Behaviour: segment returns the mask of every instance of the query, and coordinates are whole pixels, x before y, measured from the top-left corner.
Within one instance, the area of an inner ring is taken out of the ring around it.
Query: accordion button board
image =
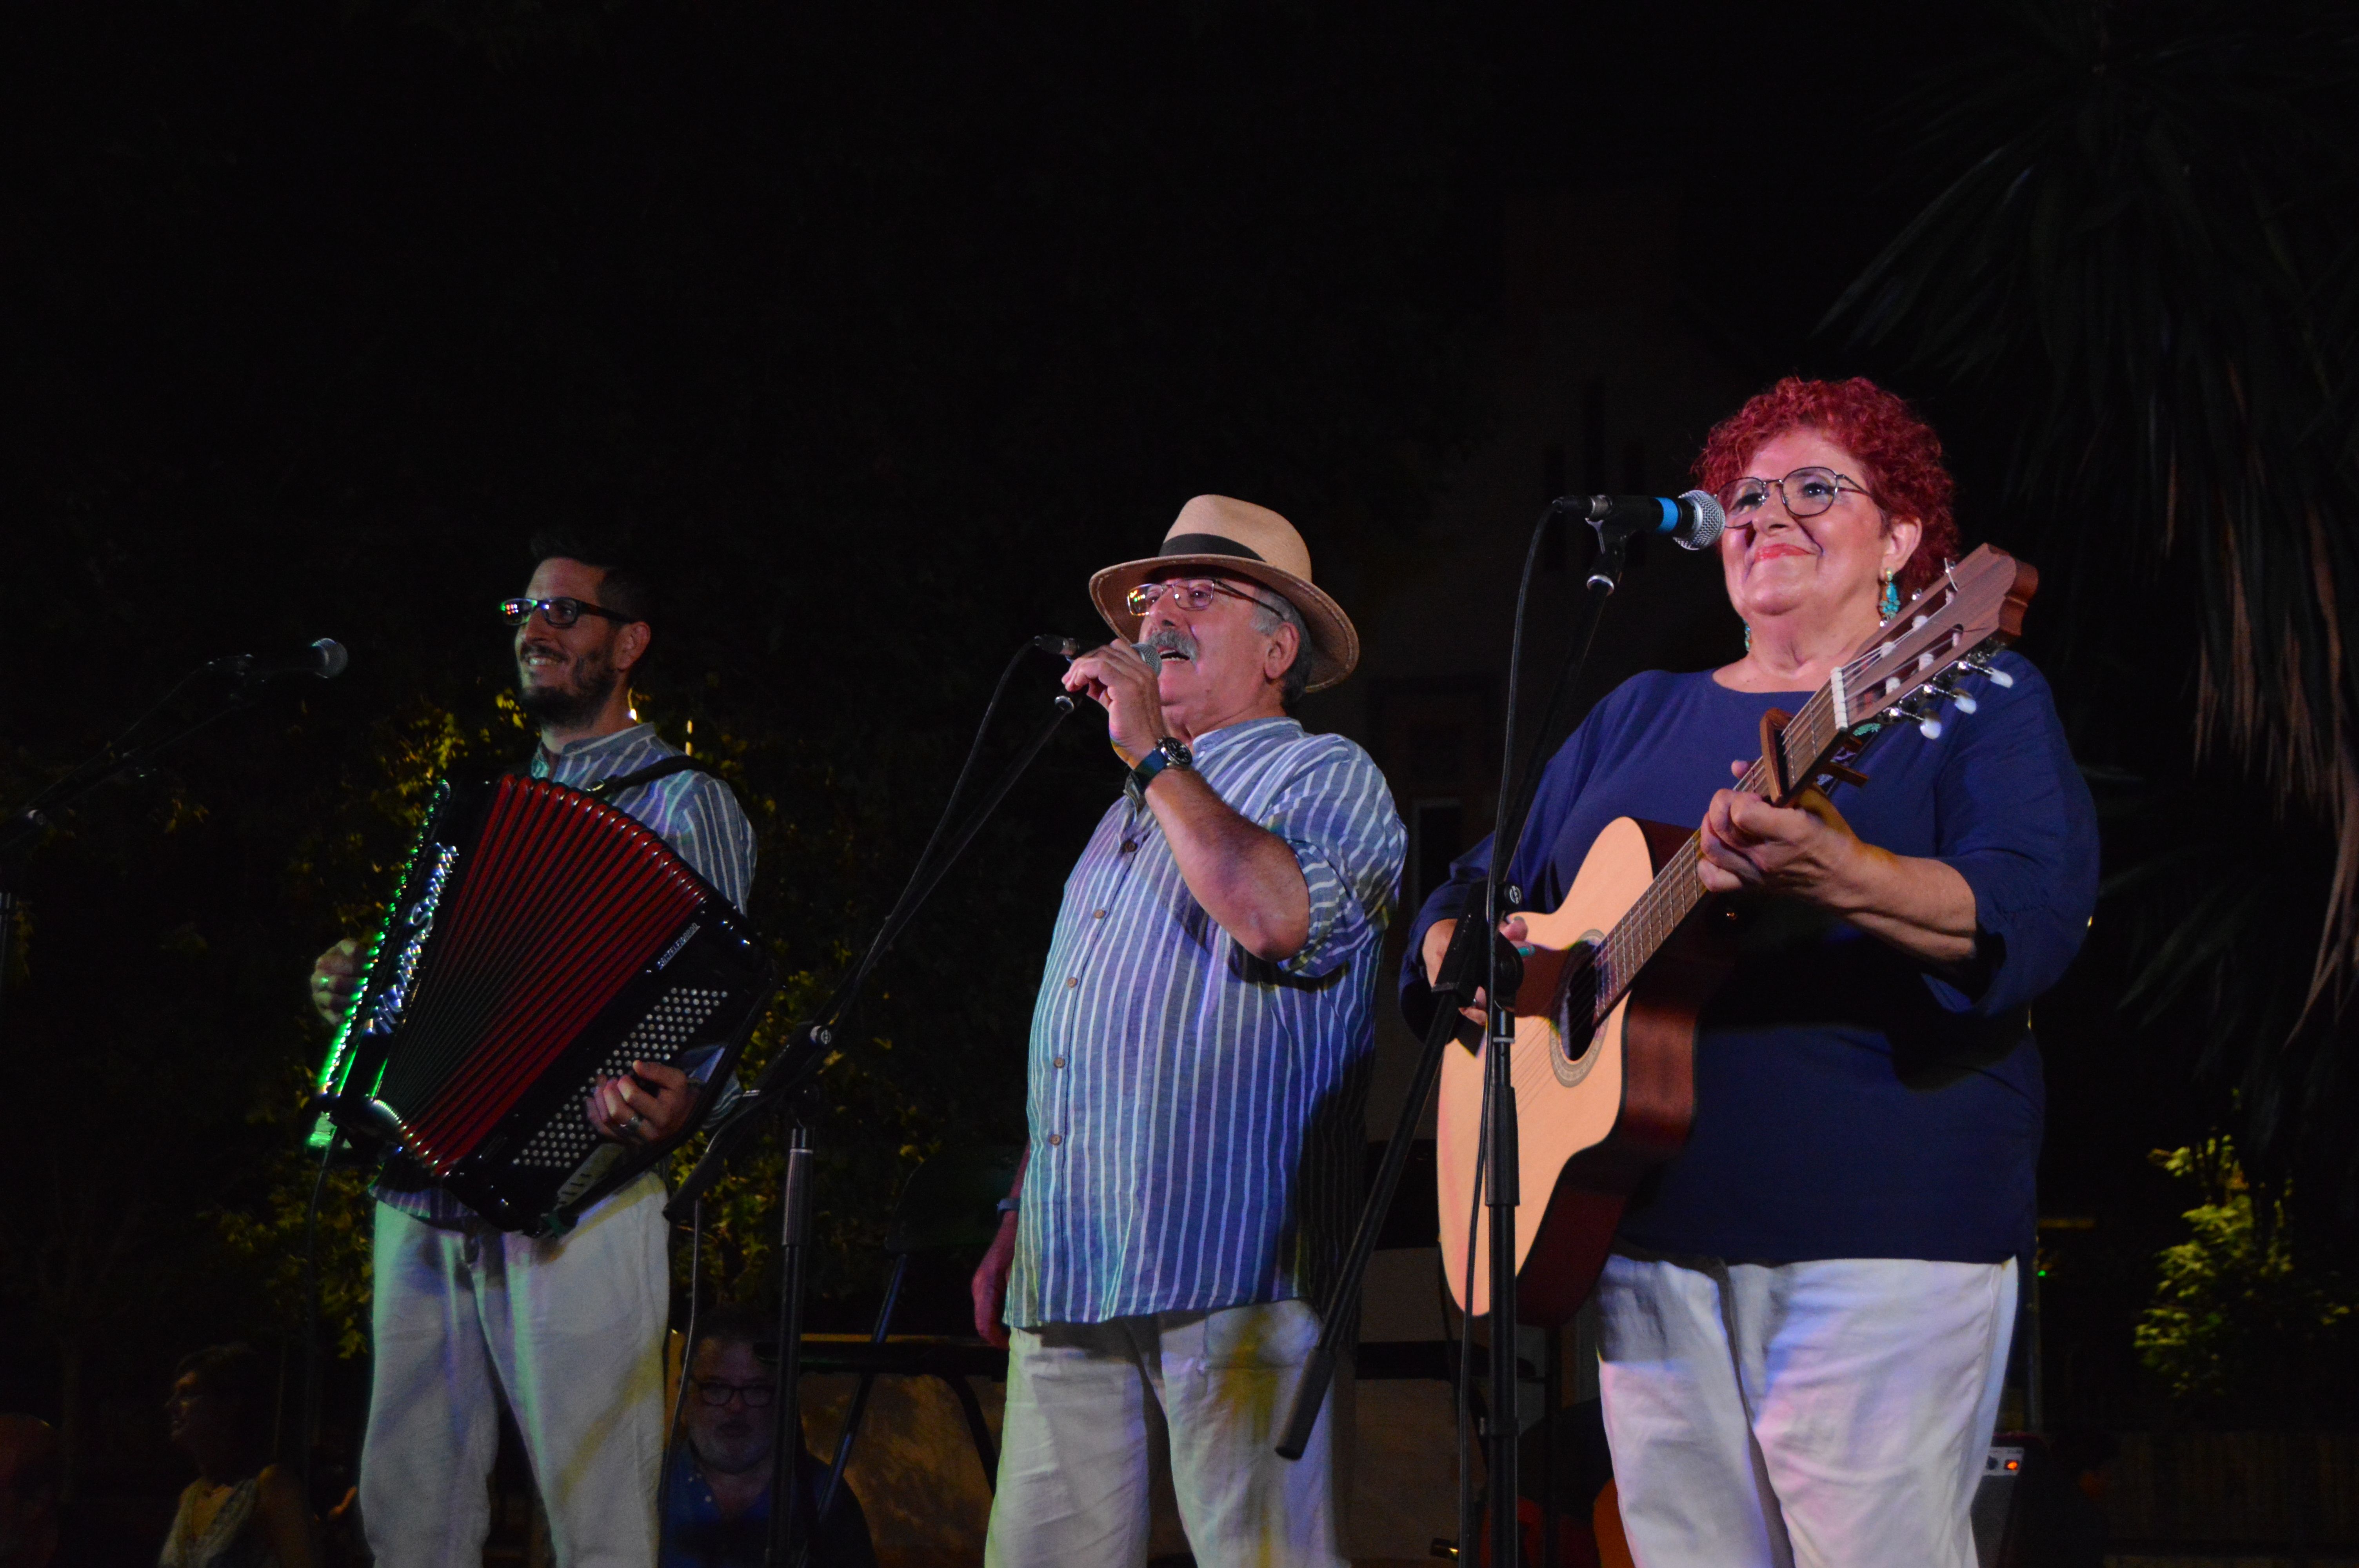
[[[561,1233],[582,1209],[652,1167],[675,1145],[627,1146],[602,1139],[586,1116],[590,1091],[638,1061],[673,1064],[688,1074],[699,1098],[690,1130],[709,1112],[777,984],[766,949],[738,912],[642,823],[583,793],[550,782],[506,774],[482,784],[440,782],[367,958],[363,986],[321,1074],[325,1119],[313,1141],[323,1146],[334,1130],[389,1146],[495,1226],[538,1234]]]

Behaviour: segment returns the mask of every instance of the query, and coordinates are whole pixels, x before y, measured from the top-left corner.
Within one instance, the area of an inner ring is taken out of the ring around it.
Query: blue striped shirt
[[[1203,736],[1192,747],[1199,773],[1239,814],[1282,838],[1296,854],[1310,896],[1309,936],[1299,953],[1279,964],[1255,957],[1212,920],[1188,889],[1152,809],[1120,800],[1108,809],[1069,879],[1034,1016],[1028,1059],[1030,1146],[1005,1321],[1017,1328],[1319,1295],[1331,1279],[1360,1204],[1364,1104],[1373,1051],[1373,1000],[1384,932],[1392,914],[1407,839],[1385,779],[1363,749],[1340,736],[1308,734],[1290,718],[1245,721]]]
[[[640,821],[741,911],[745,907],[756,860],[754,831],[728,784],[712,775],[690,769],[610,796],[608,803]],[[556,756],[538,745],[529,768],[532,775],[578,788],[636,772],[680,752],[659,737],[652,724],[642,723],[614,733],[572,743]],[[378,1199],[432,1224],[457,1228],[480,1220],[473,1211],[439,1186],[408,1190],[379,1184]],[[680,1065],[699,1076],[684,1057]]]

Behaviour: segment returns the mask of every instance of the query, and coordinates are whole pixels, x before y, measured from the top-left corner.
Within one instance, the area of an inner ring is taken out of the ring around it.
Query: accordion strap
[[[623,774],[611,776],[582,786],[582,792],[604,802],[622,793],[685,772],[712,772],[690,756],[680,754],[665,758],[646,767]]]
[[[636,771],[599,780],[580,787],[582,792],[604,803],[623,792],[684,772],[696,771],[718,777],[701,762],[684,753],[665,758]],[[524,777],[532,777],[533,760],[525,759],[500,770],[505,773]]]

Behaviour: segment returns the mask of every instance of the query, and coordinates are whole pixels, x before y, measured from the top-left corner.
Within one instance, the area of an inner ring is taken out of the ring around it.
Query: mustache
[[[1199,651],[1197,642],[1181,628],[1167,625],[1158,628],[1150,635],[1143,639],[1146,643],[1161,651],[1177,652],[1183,658],[1193,662]]]

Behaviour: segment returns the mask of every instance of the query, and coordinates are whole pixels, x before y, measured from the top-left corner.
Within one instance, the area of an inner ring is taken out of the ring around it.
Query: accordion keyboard
[[[598,1084],[621,1075],[635,1061],[670,1063],[697,1038],[697,1031],[729,995],[726,991],[690,986],[672,988],[593,1072],[582,1079],[576,1098],[584,1102]],[[592,1152],[601,1141],[584,1113],[570,1119],[560,1116],[540,1130],[514,1158],[518,1165],[570,1171]]]

